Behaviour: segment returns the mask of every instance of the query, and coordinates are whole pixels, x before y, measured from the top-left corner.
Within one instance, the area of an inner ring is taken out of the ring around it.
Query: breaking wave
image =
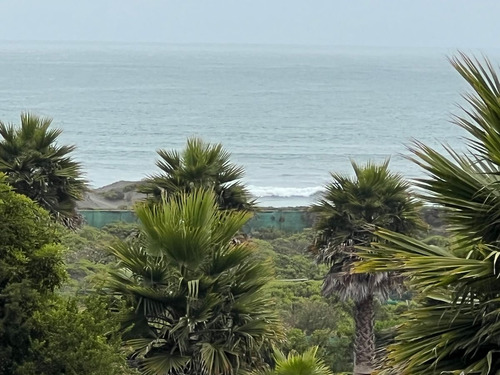
[[[300,188],[278,187],[269,186],[269,187],[254,186],[250,185],[248,188],[251,194],[256,197],[281,197],[285,198],[296,197],[310,197],[323,191],[325,189],[320,186]]]

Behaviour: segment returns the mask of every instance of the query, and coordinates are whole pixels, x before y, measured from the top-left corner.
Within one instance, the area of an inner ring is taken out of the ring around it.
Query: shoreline
[[[84,194],[84,198],[78,202],[77,207],[80,210],[100,210],[123,211],[132,210],[135,203],[146,198],[145,195],[136,191],[137,187],[142,181],[132,181],[120,180],[104,186],[90,189]],[[257,207],[262,210],[278,208],[283,209],[305,209],[317,200],[320,193],[318,193],[308,197],[296,196],[287,197],[275,196],[254,197],[257,201]]]
[[[121,221],[128,222],[136,222],[133,210],[135,203],[145,198],[144,194],[136,192],[136,187],[142,181],[119,181],[96,189],[88,189],[83,200],[79,202],[77,207],[89,225],[96,227],[100,227],[111,222]],[[312,225],[312,216],[309,210],[310,204],[292,205],[269,205],[264,201],[257,205],[256,215],[245,227],[247,232],[264,228],[272,228],[290,232],[296,232]],[[431,206],[424,206],[423,219],[429,226],[433,234],[444,234],[444,227],[439,208]],[[282,197],[275,200],[280,200],[284,203],[290,202],[289,198]],[[99,211],[108,211],[103,216]],[[312,202],[316,197],[309,197]],[[300,200],[304,202],[305,198]]]

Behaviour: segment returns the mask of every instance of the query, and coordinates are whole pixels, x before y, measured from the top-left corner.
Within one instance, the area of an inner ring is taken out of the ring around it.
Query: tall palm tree
[[[214,192],[201,189],[179,194],[161,204],[142,204],[135,209],[142,228],[138,241],[131,243],[121,243],[113,247],[112,251],[120,261],[118,267],[111,275],[109,287],[126,298],[134,308],[129,320],[132,330],[128,331],[128,345],[134,348],[144,374],[181,374],[234,375],[239,370],[250,370],[262,362],[261,349],[270,345],[281,337],[280,326],[272,303],[264,289],[273,275],[271,265],[258,260],[248,242],[236,243],[233,239],[243,225],[249,218],[249,214],[239,211],[220,211]]]
[[[248,210],[253,208],[254,203],[244,185],[239,181],[243,176],[244,171],[242,167],[230,163],[230,154],[219,144],[204,143],[200,138],[189,138],[185,149],[180,153],[175,150],[167,151],[162,149],[157,152],[161,159],[156,163],[163,173],[154,175],[147,179],[139,190],[144,193],[150,195],[153,201],[159,202],[165,195],[167,199],[179,192],[188,192],[198,188],[202,188],[214,191],[220,208],[225,209]]]
[[[371,163],[361,166],[352,161],[355,177],[332,174],[333,181],[327,186],[325,194],[319,203],[312,206],[312,210],[318,214],[318,219],[315,225],[316,236],[313,248],[316,252],[318,260],[331,265],[330,271],[326,276],[322,290],[325,296],[335,293],[344,299],[352,299],[354,303],[355,337],[354,349],[355,353],[354,374],[371,374],[375,353],[374,330],[374,297],[378,295],[385,299],[391,291],[399,289],[402,281],[398,274],[385,272],[353,274],[353,265],[358,259],[357,246],[368,246],[374,240],[373,229],[377,227],[389,228],[394,231],[408,233],[418,228],[420,224],[419,213],[420,204],[410,194],[409,185],[401,176],[390,172],[387,161],[380,165]]]
[[[389,347],[386,374],[470,374],[491,375],[500,373],[500,327],[498,320],[500,313],[500,281],[499,277],[500,233],[500,81],[490,62],[486,60],[485,65],[462,54],[450,61],[475,92],[465,96],[469,106],[464,115],[455,117],[454,122],[470,133],[468,152],[460,154],[447,147],[448,156],[418,142],[413,147],[414,159],[427,173],[428,177],[417,181],[418,185],[425,190],[425,198],[430,202],[442,206],[452,241],[448,247],[431,246],[399,234],[384,230],[376,233],[387,242],[375,244],[372,252],[363,254],[365,261],[358,266],[358,272],[402,270],[415,290],[419,291],[421,305],[408,313],[406,323],[401,326],[395,344]]]
[[[82,177],[81,165],[70,157],[76,146],[68,145],[58,145],[57,140],[62,131],[58,129],[50,129],[52,119],[38,116],[28,113],[22,113],[20,127],[5,124],[0,121],[0,134],[3,138],[0,142],[0,172],[4,172],[7,176],[9,184],[14,187],[15,191],[32,199],[60,219],[66,219],[75,217],[76,202],[81,199],[86,187],[85,181]]]

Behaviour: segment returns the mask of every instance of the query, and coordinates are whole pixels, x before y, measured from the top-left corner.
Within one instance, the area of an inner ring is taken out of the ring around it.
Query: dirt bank
[[[136,201],[146,198],[145,195],[137,192],[136,189],[140,181],[119,181],[96,189],[92,189],[86,193],[84,199],[78,203],[78,208],[83,209],[104,209],[106,210],[131,209]]]

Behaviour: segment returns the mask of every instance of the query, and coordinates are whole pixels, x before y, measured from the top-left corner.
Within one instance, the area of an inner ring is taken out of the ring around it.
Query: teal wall
[[[137,221],[137,217],[135,215],[133,211],[121,210],[106,211],[104,210],[79,210],[80,214],[84,217],[86,223],[91,226],[95,227],[100,228],[110,223],[115,222],[120,222],[132,223]]]
[[[311,228],[313,220],[311,214],[304,209],[272,209],[262,210],[256,213],[243,228],[244,232],[251,233],[263,228],[268,229],[275,229],[287,232],[299,232],[306,228]]]
[[[256,231],[263,228],[270,229],[275,229],[287,232],[298,232],[304,229],[312,226],[312,216],[304,209],[277,209],[263,209],[256,213],[243,228],[244,232],[249,233]],[[96,210],[79,210],[88,225],[100,228],[109,223],[120,221],[130,223],[138,221],[133,211],[113,210],[114,211]]]

